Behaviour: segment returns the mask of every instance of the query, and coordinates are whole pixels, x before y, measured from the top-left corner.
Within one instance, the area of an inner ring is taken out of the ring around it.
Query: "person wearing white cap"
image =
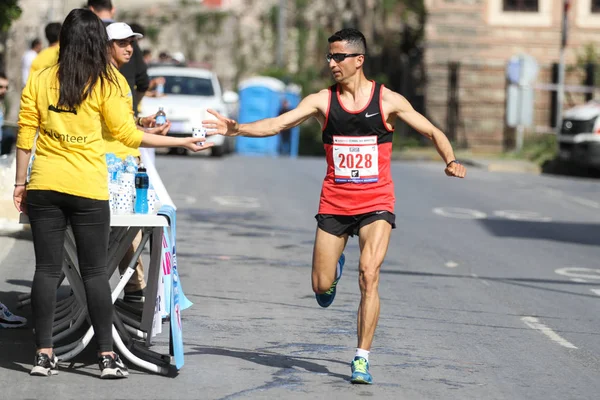
[[[148,89],[150,84],[149,77],[147,73],[147,66],[143,59],[143,55],[137,43],[133,42],[133,51],[131,57],[131,61],[125,64],[118,70],[125,76],[133,95],[132,109],[137,117],[139,103]],[[111,0],[87,0],[87,8],[99,17],[103,22],[106,27],[113,23],[116,10]]]
[[[117,68],[121,68],[125,64],[129,62],[133,53],[133,43],[138,39],[143,37],[143,35],[138,33],[134,33],[128,24],[120,22],[114,22],[106,27],[107,32],[110,43],[110,51],[114,64],[116,64]]]
[[[120,22],[116,22],[108,25],[106,29],[109,41],[109,55],[112,63],[120,70],[122,66],[129,62],[133,53],[133,46],[136,40],[144,36],[134,32],[128,24]],[[141,256],[137,261],[135,271],[124,289],[124,301],[132,303],[141,303],[145,301],[144,291],[146,286],[144,275],[144,269]],[[103,125],[103,135],[105,142],[105,147],[106,153],[114,153],[118,158],[125,159],[130,155],[137,159],[139,164],[140,156],[140,152],[138,148],[129,147],[112,137],[111,133],[106,126]],[[146,129],[147,132],[163,135],[167,133],[170,127],[170,121],[159,127],[154,127],[155,115],[143,118],[137,118],[138,129]],[[141,231],[138,234],[124,256],[119,265],[119,269],[122,274],[126,271],[131,260],[142,239]]]

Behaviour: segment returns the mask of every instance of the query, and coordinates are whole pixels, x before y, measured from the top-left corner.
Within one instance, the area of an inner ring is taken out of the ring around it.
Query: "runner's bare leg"
[[[376,327],[378,322],[380,309],[380,302],[378,290],[380,268],[386,255],[390,239],[392,226],[386,221],[382,220],[378,220],[361,228],[359,232],[359,243],[361,254],[359,264],[359,285],[361,293],[361,302],[358,310],[357,327],[358,348],[370,351]]]
[[[319,228],[316,229],[315,240],[313,252],[312,277],[312,286],[315,293],[321,294],[329,290],[336,277],[336,271],[337,263],[346,245],[348,238],[347,234],[340,237],[326,232]]]

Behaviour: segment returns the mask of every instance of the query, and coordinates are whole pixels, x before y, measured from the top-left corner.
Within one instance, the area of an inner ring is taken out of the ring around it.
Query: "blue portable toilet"
[[[263,76],[258,76],[244,80],[238,85],[239,101],[239,114],[238,121],[241,123],[249,123],[261,119],[273,117],[279,115],[282,99],[285,94],[285,84],[276,78]],[[279,135],[263,138],[237,137],[236,144],[236,151],[241,154],[262,155],[277,155],[279,147]]]
[[[288,102],[291,109],[296,108],[301,100],[301,94],[302,90],[300,86],[296,84],[288,84],[285,89],[284,97]],[[290,157],[297,157],[298,155],[300,132],[300,127],[299,126],[292,128],[291,133],[290,153]]]

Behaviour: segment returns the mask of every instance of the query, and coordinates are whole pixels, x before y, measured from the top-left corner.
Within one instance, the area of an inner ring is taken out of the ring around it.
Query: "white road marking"
[[[433,212],[438,215],[450,218],[465,219],[484,219],[488,216],[486,214],[480,211],[472,209],[461,208],[451,207],[439,207],[433,209]]]
[[[449,262],[445,263],[445,266],[449,268],[455,268],[459,265],[457,263],[452,261],[447,261]]]
[[[471,274],[471,276],[484,284],[484,285],[489,286],[490,286],[489,282],[485,281],[487,280],[482,279],[481,280],[477,274]]]
[[[585,268],[577,267],[569,267],[565,268],[560,268],[555,270],[555,273],[561,275],[566,276],[572,278],[583,279],[600,280],[600,269]]]
[[[573,196],[569,196],[572,201],[577,203],[581,205],[587,206],[593,208],[600,208],[600,203],[596,202],[597,201],[589,200],[584,198]]]
[[[590,289],[590,291],[599,296],[600,296],[600,289]]]
[[[564,347],[572,349],[577,349],[577,347],[559,335],[550,328],[544,324],[540,322],[538,318],[530,316],[520,318],[529,328],[539,331],[545,335],[551,340],[556,343]]]
[[[572,278],[570,279],[572,282],[581,283],[586,283],[587,281],[583,279],[579,278]]]
[[[567,195],[563,192],[559,190],[550,188],[546,188],[544,191],[549,195],[559,198],[563,197],[575,203],[592,208],[596,209],[600,208],[600,203],[592,200],[576,196]]]
[[[220,205],[224,206],[242,208],[261,208],[260,202],[257,198],[241,196],[214,196],[210,199]]]
[[[195,197],[191,196],[185,196],[185,198],[184,199],[187,204],[194,204],[198,201],[197,200]]]
[[[533,211],[519,210],[500,210],[498,211],[494,211],[494,216],[502,217],[511,220],[525,221],[546,222],[550,222],[553,218],[543,216],[538,213]]]

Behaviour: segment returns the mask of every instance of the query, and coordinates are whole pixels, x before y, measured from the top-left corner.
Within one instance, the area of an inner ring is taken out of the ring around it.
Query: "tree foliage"
[[[13,21],[19,18],[23,10],[18,6],[18,0],[2,0],[0,3],[0,33],[4,33],[8,31]]]

